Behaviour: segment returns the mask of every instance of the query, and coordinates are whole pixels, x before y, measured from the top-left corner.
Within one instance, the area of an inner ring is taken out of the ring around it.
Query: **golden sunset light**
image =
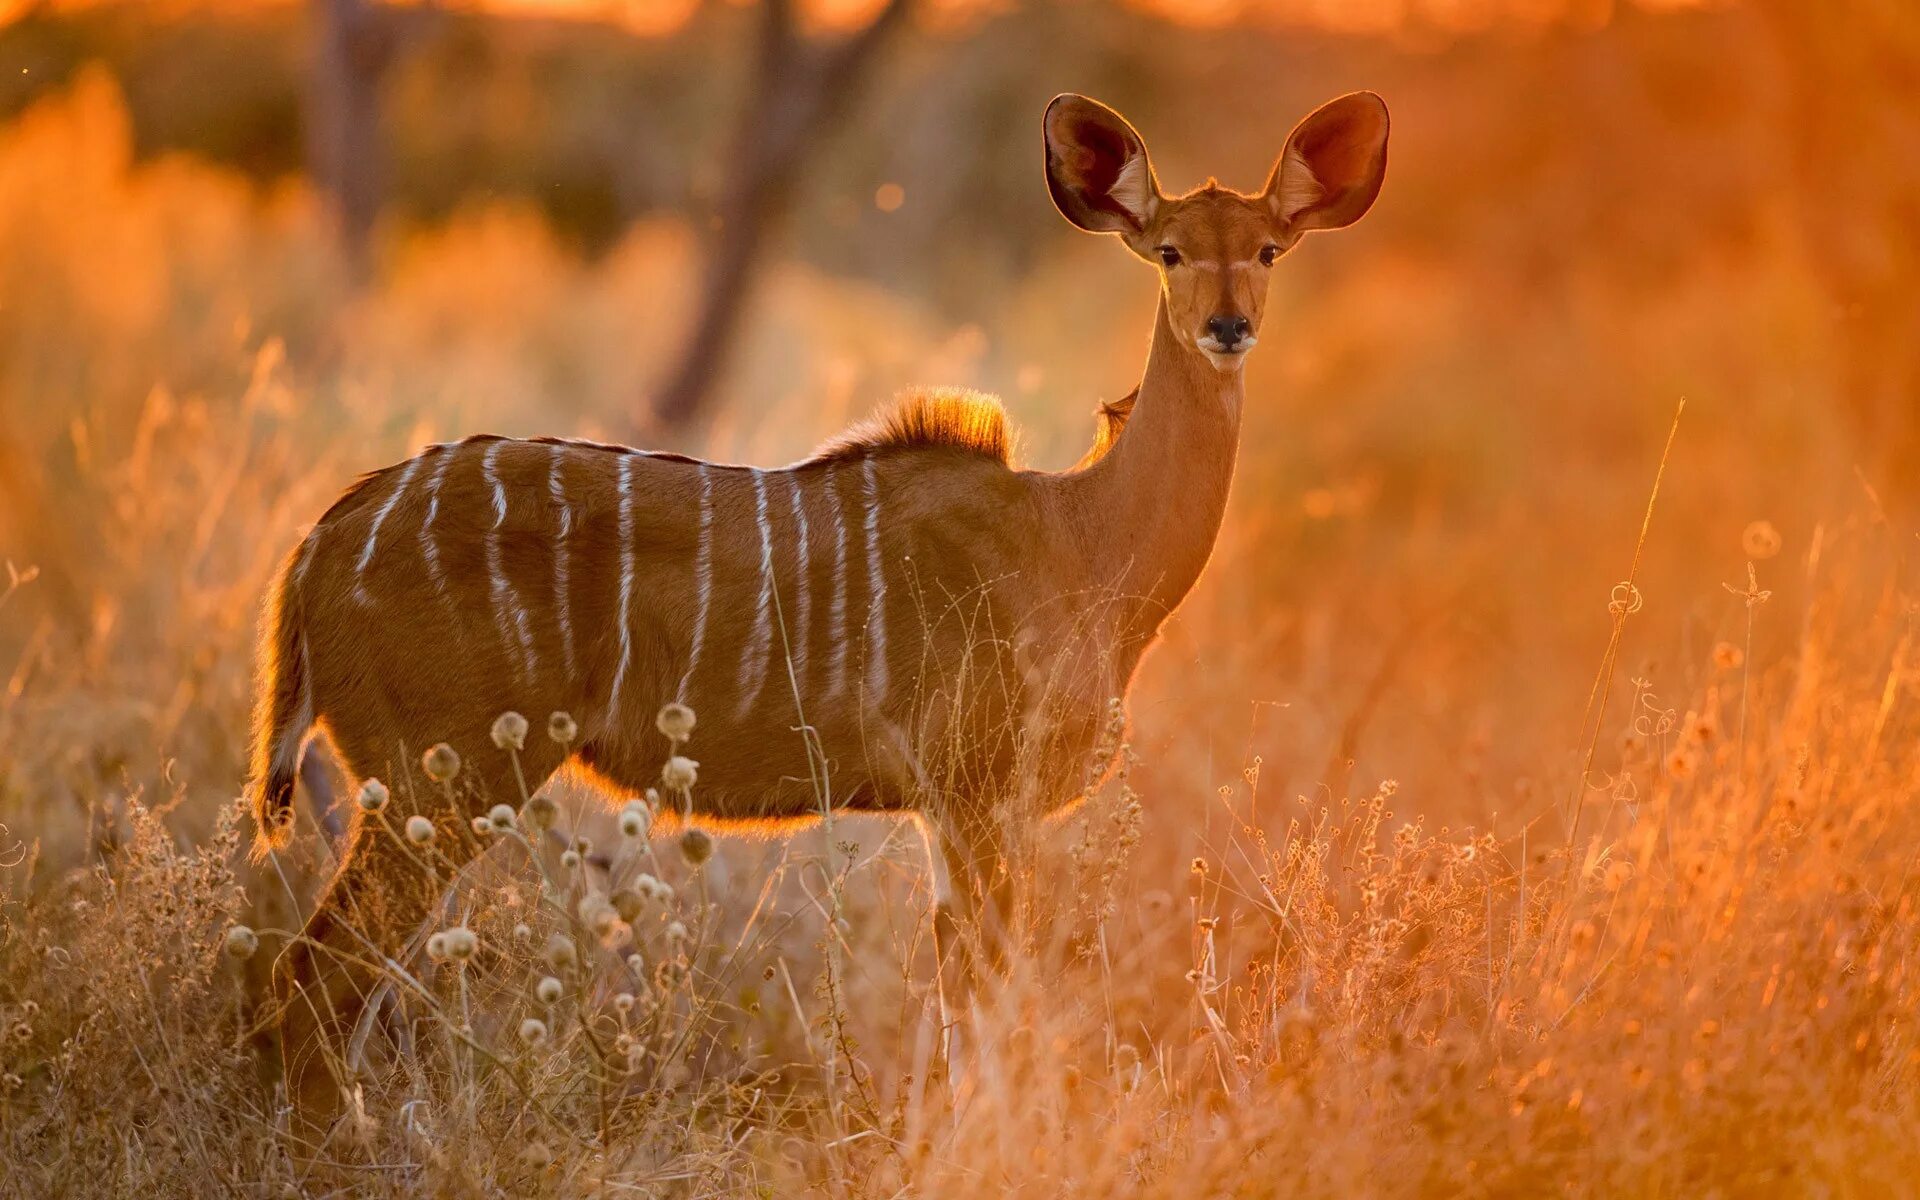
[[[0,1197],[931,1198],[1903,1197],[1920,1174],[1920,423],[1919,10],[1903,0],[297,0],[0,0]]]

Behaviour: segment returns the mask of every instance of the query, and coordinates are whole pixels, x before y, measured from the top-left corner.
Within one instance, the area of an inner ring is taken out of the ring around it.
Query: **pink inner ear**
[[[1300,152],[1321,184],[1331,193],[1336,193],[1362,182],[1368,173],[1380,139],[1380,121],[1375,113],[1361,111],[1331,115],[1305,131],[1299,142]]]
[[[1110,129],[1093,122],[1083,121],[1075,124],[1070,133],[1071,141],[1078,148],[1073,168],[1090,201],[1099,203],[1112,187],[1127,156],[1126,145]]]

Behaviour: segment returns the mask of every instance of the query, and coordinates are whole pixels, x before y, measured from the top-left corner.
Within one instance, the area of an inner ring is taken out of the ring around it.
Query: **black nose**
[[[1231,350],[1250,334],[1250,322],[1246,317],[1238,315],[1214,315],[1207,320],[1208,333],[1225,348]]]

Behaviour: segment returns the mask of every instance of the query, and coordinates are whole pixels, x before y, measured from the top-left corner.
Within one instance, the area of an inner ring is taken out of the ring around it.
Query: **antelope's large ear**
[[[1129,236],[1145,231],[1161,198],[1143,139],[1119,113],[1087,97],[1069,93],[1054,97],[1044,116],[1047,182],[1054,203],[1064,217],[1083,230]]]
[[[1390,119],[1384,99],[1371,91],[1361,91],[1332,100],[1311,113],[1292,131],[1264,192],[1278,219],[1296,232],[1344,227],[1358,220],[1372,206],[1384,179]]]

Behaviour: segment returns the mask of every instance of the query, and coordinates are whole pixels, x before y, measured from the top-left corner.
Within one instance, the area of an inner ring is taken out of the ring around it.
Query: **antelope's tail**
[[[296,588],[296,570],[305,546],[291,554],[276,578],[268,599],[262,623],[249,796],[258,827],[253,853],[256,860],[287,844],[293,832],[295,786],[305,737],[315,722],[302,610]]]

